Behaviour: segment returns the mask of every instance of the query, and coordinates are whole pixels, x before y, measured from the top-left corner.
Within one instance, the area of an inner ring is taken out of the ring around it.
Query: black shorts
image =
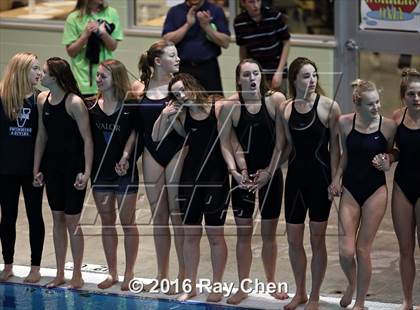
[[[69,161],[65,162],[65,161],[59,163],[50,161],[46,165],[44,171],[47,197],[51,210],[56,211],[64,211],[65,214],[70,215],[75,215],[81,213],[83,207],[86,189],[82,190],[77,190],[74,186],[77,174],[84,171],[82,171]]]
[[[286,177],[285,188],[285,218],[287,223],[294,224],[303,224],[305,221],[307,212],[309,209],[309,217],[312,222],[324,222],[328,220],[332,203],[328,198],[328,187],[330,183],[330,179],[321,174],[315,175],[307,170],[306,173],[289,170]]]
[[[224,225],[227,213],[229,201],[229,178],[226,173],[225,177],[217,181],[214,180],[206,182],[189,182],[184,179],[181,181],[181,185],[179,189],[179,197],[178,197],[184,225],[201,225],[203,217],[207,226],[220,226]]]
[[[280,215],[283,187],[283,179],[282,172],[279,168],[274,174],[269,183],[259,190],[259,211],[260,209],[262,219],[277,219]],[[255,201],[255,194],[248,192],[248,190],[240,189],[237,184],[232,178],[232,204],[234,216],[240,218],[252,218],[254,213]]]

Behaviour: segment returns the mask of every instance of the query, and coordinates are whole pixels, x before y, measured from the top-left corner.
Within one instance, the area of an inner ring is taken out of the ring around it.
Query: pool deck
[[[101,281],[102,276],[97,273],[91,272],[83,272],[83,276],[85,283],[83,290],[87,290],[93,292],[107,293],[123,295],[140,296],[146,298],[150,298],[169,299],[173,297],[160,293],[155,294],[147,293],[143,293],[137,294],[129,292],[121,292],[116,286],[105,290],[98,289],[96,285]],[[277,301],[265,294],[255,294],[253,293],[237,307],[249,309],[277,309],[287,304],[288,301]],[[399,305],[395,304],[378,302],[373,301],[369,301],[365,304],[368,309],[381,310],[389,310],[398,309]],[[333,297],[325,297],[323,296],[320,303],[321,309],[343,309],[338,306],[339,298]],[[17,283],[22,283],[30,268],[26,266],[14,266],[15,275],[10,282]],[[43,286],[55,276],[55,269],[49,268],[41,268],[41,272],[43,276],[42,280],[36,285]],[[201,294],[192,301],[188,302],[205,302],[206,294]],[[227,298],[224,298],[223,301],[217,304],[233,307],[225,302]],[[68,269],[65,273],[66,277],[71,278],[71,271]],[[138,279],[147,283],[151,279]],[[303,309],[302,305],[296,309]],[[123,280],[121,276],[119,280]]]
[[[399,269],[399,253],[397,240],[392,225],[390,203],[388,207],[374,243],[372,251],[372,259],[373,273],[366,305],[371,309],[397,309],[402,300],[402,296]],[[337,217],[338,199],[332,207],[327,234],[328,267],[321,291],[322,297],[321,309],[340,309],[338,302],[342,292],[346,286],[346,281],[339,264],[337,237]],[[150,279],[154,277],[156,272],[156,262],[154,245],[150,220],[151,215],[143,187],[139,193],[139,197],[137,205],[137,222],[140,232],[140,246],[136,265],[135,276],[139,278]],[[86,205],[81,221],[85,236],[85,245],[84,264],[106,265],[100,234],[100,221],[92,197],[89,193],[86,199]],[[285,234],[285,224],[283,207],[277,231],[278,235],[277,281],[287,283],[292,294],[295,290],[295,286],[289,260],[287,238]],[[46,229],[46,234],[42,264],[42,278],[41,285],[45,283],[54,275],[55,257],[52,236],[52,216],[45,196],[43,210]],[[17,227],[17,238],[15,250],[15,265],[28,266],[30,257],[28,235],[29,231],[23,203],[23,197],[21,197]],[[227,218],[225,231],[228,248],[228,260],[224,277],[224,281],[237,285],[237,279],[235,249],[236,240],[234,219],[230,208]],[[252,245],[253,255],[253,262],[251,270],[251,279],[265,279],[261,258],[261,248],[262,244],[259,232],[258,218],[256,218],[256,227]],[[279,309],[289,301],[278,301],[269,296],[264,295],[258,296],[252,296],[241,303],[241,307],[272,309]],[[201,247],[201,259],[199,269],[199,278],[211,278],[211,272],[210,251],[207,238],[203,235]],[[420,304],[420,251],[416,245],[416,261],[417,275],[413,292],[415,304]],[[87,283],[83,289],[98,290],[95,284],[104,278],[105,274],[87,272],[85,279]],[[121,275],[124,270],[124,256],[122,234],[122,230],[118,229],[120,234],[118,252],[118,270]],[[305,247],[308,259],[307,288],[311,288],[311,280],[309,271],[311,254],[309,240],[309,227],[305,231]],[[174,247],[171,247],[170,276],[174,279],[177,274],[177,265]],[[19,282],[26,273],[25,267],[15,268],[16,277],[11,280]],[[393,170],[387,174],[387,181],[391,189]],[[111,288],[112,292],[120,293],[118,284]],[[66,261],[71,262],[71,256],[69,249]],[[205,300],[205,295],[203,294],[194,299]],[[163,295],[153,294],[152,297],[166,297]],[[95,275],[95,281],[91,280],[91,274]]]

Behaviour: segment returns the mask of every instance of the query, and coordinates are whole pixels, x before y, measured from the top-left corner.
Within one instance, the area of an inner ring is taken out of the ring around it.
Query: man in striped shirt
[[[266,78],[273,89],[280,90],[285,93],[287,89],[287,58],[289,53],[290,35],[285,20],[286,16],[276,9],[262,6],[261,0],[240,0],[242,7],[246,10],[234,18],[234,25],[236,42],[240,47],[240,59],[248,58],[252,58],[258,61],[262,67]]]

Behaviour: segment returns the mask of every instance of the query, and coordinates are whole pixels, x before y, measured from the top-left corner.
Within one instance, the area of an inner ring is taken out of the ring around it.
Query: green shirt
[[[119,41],[123,39],[123,35],[118,14],[114,8],[108,7],[101,12],[94,14],[87,14],[82,17],[84,18],[79,18],[79,11],[75,11],[69,14],[65,24],[62,42],[64,45],[68,45],[74,42],[81,36],[89,21],[101,19],[114,24],[115,28],[111,35],[114,39]],[[92,64],[92,85],[90,85],[89,76],[89,60],[85,57],[86,51],[86,44],[77,55],[71,58],[71,65],[73,73],[79,85],[82,94],[95,94],[97,91],[96,78],[95,80],[98,64]],[[99,62],[113,58],[113,53],[103,45],[101,45],[100,50]]]

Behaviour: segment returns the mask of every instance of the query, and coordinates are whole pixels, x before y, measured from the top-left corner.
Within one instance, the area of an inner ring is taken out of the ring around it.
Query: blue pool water
[[[145,297],[110,294],[60,288],[49,289],[37,286],[11,283],[0,283],[0,309],[8,310],[13,309],[75,309],[87,309],[91,310],[98,309],[126,310],[131,309],[164,310],[168,309],[191,310],[212,310],[237,309],[239,308],[195,302],[182,303],[174,300],[143,298]]]

